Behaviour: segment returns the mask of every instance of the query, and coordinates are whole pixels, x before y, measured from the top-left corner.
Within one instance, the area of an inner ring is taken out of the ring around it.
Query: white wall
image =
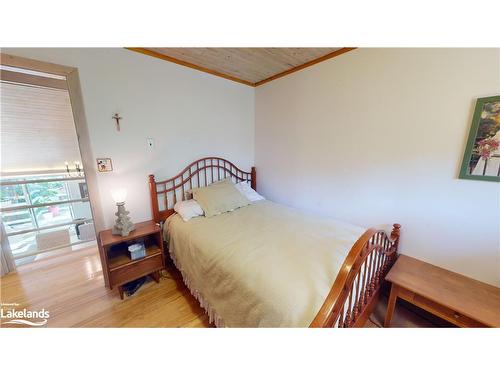
[[[457,179],[459,169],[471,121],[475,98],[500,93],[500,50],[496,49],[359,49],[256,88],[256,163],[259,191],[272,200],[318,212],[368,227],[397,222],[402,224],[401,252],[500,286],[500,184]]]
[[[163,179],[174,175],[190,162],[204,156],[219,156],[227,158],[243,168],[248,169],[254,164],[254,89],[249,87],[174,64],[123,49],[16,49],[6,48],[1,51],[10,54],[79,68],[79,72],[88,127],[90,135],[93,157],[112,157],[114,170],[110,173],[97,173],[100,196],[105,225],[109,227],[113,224],[115,208],[109,191],[123,186],[128,189],[127,208],[135,222],[151,219],[151,212],[147,176],[152,173]],[[111,117],[116,111],[122,116],[121,131],[117,132]],[[148,150],[146,140],[149,136],[154,138],[155,144],[153,151]]]

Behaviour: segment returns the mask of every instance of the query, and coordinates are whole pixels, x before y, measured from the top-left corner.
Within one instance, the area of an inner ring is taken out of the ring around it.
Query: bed
[[[173,207],[178,201],[186,199],[188,190],[198,187],[202,187],[229,177],[235,182],[246,181],[257,191],[256,168],[246,173],[224,158],[208,157],[193,162],[172,178],[156,182],[155,175],[148,176],[154,220],[163,225],[164,237],[170,256],[182,275],[185,284],[206,311],[211,322],[220,327],[362,327],[376,304],[386,274],[396,259],[401,225],[395,223],[390,235],[381,230],[367,229],[316,215],[310,214],[265,200],[210,218],[198,217],[185,222],[174,212]]]

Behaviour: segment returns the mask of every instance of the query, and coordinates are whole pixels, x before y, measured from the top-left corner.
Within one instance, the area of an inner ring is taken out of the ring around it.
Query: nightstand
[[[112,289],[117,285],[121,299],[123,299],[123,285],[144,276],[149,275],[158,283],[160,279],[160,271],[165,268],[165,263],[162,234],[160,226],[153,221],[146,221],[135,225],[136,229],[127,236],[123,237],[118,235],[113,235],[111,229],[100,232],[98,238],[98,244],[104,277],[106,286]],[[131,260],[128,250],[129,245],[143,241],[146,248],[146,253],[145,257],[135,260]]]
[[[392,283],[384,326],[389,328],[397,298],[402,299],[460,327],[500,327],[500,288],[478,281],[405,255],[400,255],[396,262],[387,275],[386,280]]]

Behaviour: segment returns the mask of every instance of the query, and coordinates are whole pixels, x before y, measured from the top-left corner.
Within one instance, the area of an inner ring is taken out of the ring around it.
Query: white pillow
[[[187,200],[178,202],[174,205],[174,211],[178,213],[185,222],[186,222],[195,217],[204,215],[204,211],[196,200],[191,199]]]
[[[246,197],[249,201],[253,202],[263,200],[265,200],[265,198],[257,193],[254,189],[251,188],[250,184],[246,181],[241,181],[234,185],[240,193]]]

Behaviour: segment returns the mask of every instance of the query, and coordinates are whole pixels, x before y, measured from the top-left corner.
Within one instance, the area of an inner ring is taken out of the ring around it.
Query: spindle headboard
[[[240,169],[230,162],[222,158],[216,157],[207,157],[198,160],[190,164],[174,177],[160,181],[156,181],[154,175],[149,175],[149,184],[153,216],[153,220],[158,223],[162,222],[168,217],[174,213],[173,207],[177,201],[185,200],[185,193],[191,189],[206,186],[212,183],[226,178],[231,177],[234,182],[249,181],[253,189],[256,189],[256,170],[253,166],[250,172],[246,172]]]

